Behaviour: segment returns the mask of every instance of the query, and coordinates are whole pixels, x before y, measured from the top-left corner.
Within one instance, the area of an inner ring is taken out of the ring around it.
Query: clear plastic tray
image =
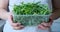
[[[13,18],[14,22],[18,22],[24,25],[25,26],[36,26],[41,23],[44,22],[48,22],[50,15],[14,15]]]
[[[25,26],[36,26],[41,23],[45,21],[46,22],[50,21],[49,20],[50,14],[48,15],[17,15],[13,13],[13,18],[14,22],[18,22],[23,24]],[[49,11],[53,12],[52,11],[52,7],[51,2],[50,0],[27,0],[25,1],[26,0],[21,0],[20,2],[24,1],[25,3],[32,2],[32,1],[36,2],[41,1],[41,4],[47,4],[48,6]],[[16,4],[18,5],[17,2]]]

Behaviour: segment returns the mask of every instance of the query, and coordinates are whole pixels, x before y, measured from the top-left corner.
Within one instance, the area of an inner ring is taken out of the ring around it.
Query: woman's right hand
[[[24,27],[24,26],[20,24],[22,23],[14,23],[13,20],[13,16],[11,14],[10,12],[8,18],[9,22],[13,28],[13,29],[18,30],[25,28]]]

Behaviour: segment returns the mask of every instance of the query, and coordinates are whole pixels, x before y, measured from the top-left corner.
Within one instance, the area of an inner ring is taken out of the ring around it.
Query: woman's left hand
[[[48,22],[46,22],[48,23],[44,22],[38,25],[39,30],[40,29],[44,29],[43,30],[49,29],[53,22],[54,21],[50,18]]]

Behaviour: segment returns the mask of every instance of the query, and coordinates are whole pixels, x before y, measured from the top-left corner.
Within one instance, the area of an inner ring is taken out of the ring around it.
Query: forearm
[[[55,12],[52,13],[51,18],[54,20],[60,17],[60,9],[55,9]]]
[[[8,19],[9,13],[4,9],[0,9],[0,18],[5,20]]]

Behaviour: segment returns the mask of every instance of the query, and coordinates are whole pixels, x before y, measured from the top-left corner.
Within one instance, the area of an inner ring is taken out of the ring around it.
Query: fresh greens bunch
[[[35,3],[34,2],[32,3],[25,3],[23,2],[19,5],[14,5],[14,6],[13,10],[14,14],[19,15],[37,15],[35,14],[42,15],[47,15],[51,13],[49,10],[48,5],[44,4],[41,4],[40,1]]]

